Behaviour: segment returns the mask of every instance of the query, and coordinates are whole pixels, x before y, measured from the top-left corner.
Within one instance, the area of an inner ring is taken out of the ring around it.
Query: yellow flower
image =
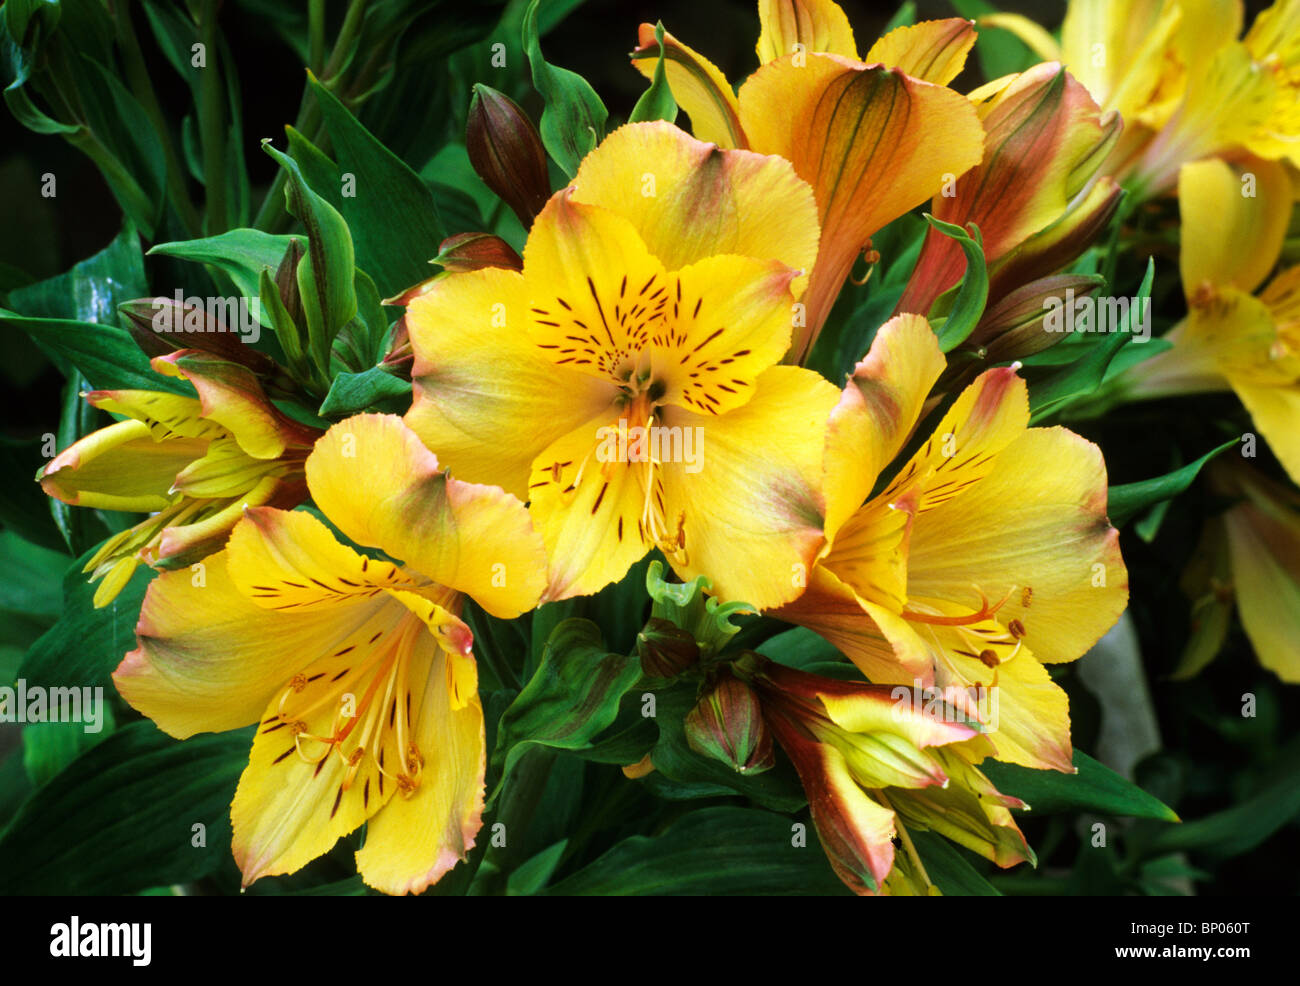
[[[326,432],[305,464],[313,500],[348,537],[405,563],[371,557],[344,545],[312,514],[259,507],[247,509],[224,551],[209,559],[204,580],[185,571],[165,573],[150,585],[137,629],[139,648],[127,655],[113,677],[124,699],[176,738],[258,724],[256,738],[232,806],[234,854],[246,885],[264,876],[292,872],[330,849],[337,839],[369,823],[357,864],[366,883],[388,893],[421,892],[466,855],[480,826],[485,758],[483,723],[470,630],[458,618],[464,594],[498,617],[512,618],[534,606],[545,583],[545,554],[521,502],[499,489],[451,480],[414,434],[395,416],[363,415],[343,421]]]
[[[1016,31],[1044,57],[1063,61],[1105,110],[1117,110],[1125,119],[1126,131],[1105,169],[1144,198],[1171,190],[1183,164],[1243,148],[1262,158],[1300,163],[1300,0],[1279,0],[1257,17],[1242,38],[1242,4],[1233,0],[1071,0],[1058,49],[1023,19],[1004,14],[1002,25]]]
[[[1230,389],[1235,392],[1293,480],[1300,483],[1300,265],[1279,271],[1258,294],[1253,294],[1278,262],[1296,194],[1284,164],[1248,158],[1234,165],[1213,159],[1185,166],[1178,180],[1182,223],[1180,267],[1189,316],[1162,338],[1173,345],[1129,370],[1116,384],[1117,392],[1131,400]]]
[[[914,688],[840,681],[792,669],[754,655],[740,666],[761,696],[764,720],[799,772],[823,848],[839,878],[858,894],[878,893],[889,879],[895,887],[906,882],[901,873],[923,873],[905,826],[933,830],[1004,867],[1034,858],[1008,808],[1025,808],[1021,801],[1002,795],[973,764],[988,750],[965,696],[953,692],[952,700]],[[904,865],[892,842],[897,834],[906,846],[910,862]],[[922,876],[924,892],[931,892],[928,879]]]
[[[1083,87],[1057,63],[1044,63],[971,94],[986,132],[982,162],[932,201],[931,211],[938,219],[964,227],[973,222],[979,227],[990,279],[989,307],[1012,290],[1066,266],[1106,224],[1118,204],[1120,190],[1111,179],[1092,180],[1120,133],[1122,121],[1114,112],[1103,114]],[[961,280],[967,264],[958,242],[930,229],[896,312],[928,313],[938,297]]]
[[[806,593],[774,615],[814,629],[848,655],[871,682],[996,691],[999,719],[988,735],[999,759],[1033,767],[1072,771],[1067,695],[1050,678],[1044,665],[1071,661],[1081,656],[1121,614],[1127,601],[1127,573],[1118,549],[1118,535],[1106,519],[1107,476],[1099,449],[1064,428],[1029,428],[1026,385],[1010,367],[986,371],[962,392],[929,436],[878,495],[867,498],[920,419],[930,390],[945,364],[926,319],[904,314],[885,324],[849,381],[828,426],[826,457],[827,546],[811,574]]]
[[[665,123],[628,125],[614,132],[584,161],[570,188],[556,194],[537,217],[525,246],[522,272],[494,267],[438,278],[408,304],[406,320],[414,353],[414,401],[406,422],[459,478],[496,484],[526,500],[552,560],[549,599],[591,593],[622,576],[635,561],[657,546],[685,579],[707,572],[722,597],[775,606],[798,592],[792,573],[811,562],[821,543],[821,437],[836,389],[811,371],[776,365],[789,346],[800,281],[816,253],[817,223],[812,193],[781,158],[717,149]]]
[[[877,41],[860,61],[848,19],[832,0],[765,0],[758,5],[762,29],[757,48],[761,66],[735,94],[719,70],[706,59],[670,35],[664,34],[665,72],[677,102],[690,117],[695,135],[723,146],[784,156],[814,189],[822,232],[821,245],[806,296],[807,319],[794,335],[787,362],[803,363],[856,259],[879,229],[937,193],[942,186],[979,162],[985,137],[973,105],[946,86],[960,71],[975,38],[971,22],[959,19],[926,22],[897,30]],[[648,77],[654,75],[659,49],[652,26],[643,23],[633,64]]]
[[[118,595],[141,562],[162,569],[185,567],[219,549],[247,506],[293,507],[304,499],[303,463],[320,431],[287,418],[267,400],[255,375],[247,368],[204,351],[182,350],[152,359],[153,369],[165,375],[188,379],[198,391],[197,399],[160,391],[130,390],[95,391],[84,396],[91,405],[126,418],[82,438],[48,463],[36,476],[47,494],[72,505],[109,510],[150,513],[148,518],[107,540],[85,565],[92,581],[103,579],[94,594],[94,606],[104,607]]]
[[[1230,614],[1235,601],[1243,628],[1261,664],[1289,683],[1300,683],[1300,493],[1270,480],[1240,460],[1229,465],[1220,459],[1210,465],[1210,483],[1215,492],[1237,500],[1225,513],[1209,521],[1199,547],[1183,576],[1182,587],[1193,600],[1193,627],[1175,678],[1190,678],[1216,657],[1227,635]]]

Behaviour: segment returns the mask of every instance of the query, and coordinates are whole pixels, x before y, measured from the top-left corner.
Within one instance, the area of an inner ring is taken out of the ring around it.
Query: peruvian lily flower
[[[816,253],[817,219],[812,193],[783,159],[705,145],[667,123],[645,123],[619,128],[584,160],[570,188],[557,193],[537,217],[525,245],[522,272],[494,267],[438,277],[409,302],[405,320],[415,355],[413,404],[406,421],[459,478],[500,485],[526,501],[552,561],[549,599],[596,592],[657,546],[685,580],[707,572],[721,597],[774,606],[798,593],[795,574],[821,546],[820,437],[836,399],[835,388],[809,370],[775,365],[788,349],[802,281]]]
[[[1142,199],[1171,191],[1182,164],[1243,148],[1262,158],[1300,163],[1300,1],[1279,0],[1259,15],[1243,38],[1241,3],[1210,3],[1187,0],[1071,0],[1063,26],[1060,46],[1024,19],[1005,15],[1001,24],[1019,34],[1045,58],[1063,61],[1103,108],[1121,113],[1127,129],[1105,167]]]
[[[470,631],[458,616],[466,594],[495,616],[511,619],[534,606],[545,583],[545,554],[522,503],[500,489],[449,479],[435,458],[396,416],[361,415],[332,426],[306,461],[306,477],[314,503],[355,543],[382,549],[387,559],[346,547],[312,514],[251,507],[233,531],[227,549],[209,559],[202,581],[185,572],[164,573],[150,585],[137,628],[139,643],[113,674],[118,690],[128,702],[176,738],[258,724],[252,750],[231,807],[234,855],[247,885],[264,876],[294,872],[365,822],[369,826],[357,865],[366,883],[389,894],[418,893],[438,880],[473,845],[483,808],[484,728]]]
[[[867,357],[855,368],[828,426],[826,457],[826,545],[803,596],[773,614],[815,630],[843,651],[872,682],[998,693],[998,723],[987,733],[999,759],[1033,767],[1073,771],[1067,696],[1050,678],[1044,665],[1071,661],[1081,656],[1119,617],[1127,601],[1127,573],[1118,549],[1118,535],[1106,519],[1106,469],[1098,448],[1064,428],[1030,428],[1026,385],[1010,367],[987,370],[962,392],[924,443],[876,496],[866,499],[914,429],[945,363],[931,329],[921,316],[902,315],[882,326]]]
[[[818,835],[836,873],[845,884],[859,894],[873,894],[911,882],[896,869],[895,835],[901,839],[911,862],[900,872],[920,874],[926,892],[933,892],[906,828],[931,829],[1004,867],[1035,858],[1008,809],[1026,807],[1023,802],[1000,794],[974,764],[986,751],[980,723],[970,715],[959,695],[956,705],[919,689],[842,681],[799,671],[753,655],[746,673],[759,695],[766,723],[795,766],[807,794]]]
[[[1102,113],[1085,88],[1057,63],[1044,63],[1016,76],[1006,77],[971,95],[986,131],[982,161],[931,203],[935,218],[963,227],[973,222],[979,227],[990,280],[989,305],[994,305],[1010,291],[1058,271],[1076,258],[1101,231],[1117,207],[1121,191],[1112,179],[1093,180],[1123,126],[1116,112]],[[929,313],[936,299],[962,279],[967,261],[957,241],[930,228],[896,312]]]
[[[1182,224],[1180,268],[1189,311],[1186,319],[1161,338],[1173,345],[1131,368],[1109,388],[1125,399],[1142,399],[1232,389],[1293,480],[1300,483],[1300,287],[1300,264],[1280,271],[1257,293],[1280,257],[1293,207],[1294,190],[1285,165],[1248,158],[1234,165],[1213,159],[1185,166],[1178,181]]]
[[[784,156],[814,189],[822,232],[820,249],[806,296],[806,321],[794,335],[787,362],[803,363],[854,263],[880,228],[931,197],[981,159],[984,135],[973,105],[946,86],[960,71],[975,38],[971,22],[959,19],[932,21],[898,29],[879,39],[861,60],[844,11],[830,0],[764,0],[759,5],[761,32],[757,48],[761,66],[735,94],[719,70],[702,56],[666,33],[663,37],[666,75],[678,104],[690,116],[695,136],[725,146]],[[652,77],[660,53],[653,26],[643,23],[633,59],[637,69]]]
[[[1234,498],[1234,503],[1225,513],[1208,521],[1200,545],[1184,573],[1180,586],[1193,599],[1192,630],[1174,679],[1191,678],[1216,657],[1226,638],[1234,602],[1243,628],[1261,664],[1289,683],[1300,683],[1300,492],[1276,483],[1239,460],[1230,464],[1218,459],[1208,469],[1211,489],[1217,494]]]
[[[46,493],[71,505],[150,514],[146,519],[106,540],[84,567],[98,584],[93,605],[103,607],[116,597],[141,563],[165,570],[187,566],[220,548],[247,506],[293,507],[304,499],[303,463],[320,431],[289,419],[269,402],[252,370],[208,352],[181,350],[153,358],[150,365],[160,374],[190,380],[199,395],[195,398],[162,391],[132,390],[95,391],[84,395],[89,404],[125,419],[87,435],[52,459],[36,476]]]

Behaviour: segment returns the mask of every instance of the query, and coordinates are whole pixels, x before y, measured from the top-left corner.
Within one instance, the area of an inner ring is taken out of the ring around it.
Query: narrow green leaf
[[[1147,818],[1170,822],[1179,822],[1178,817],[1168,806],[1099,762],[1076,749],[1072,760],[1078,773],[1072,775],[1050,770],[1038,770],[987,760],[981,765],[981,769],[1003,793],[1019,798],[1027,803],[1034,815],[1076,811],[1089,811],[1126,817]]]
[[[655,35],[660,51],[654,74],[650,85],[638,100],[629,118],[629,122],[638,122],[664,120],[670,123],[675,122],[678,112],[678,107],[667,80],[665,67],[666,63],[663,41],[664,28],[660,21],[655,27]]]
[[[1121,527],[1139,513],[1149,507],[1171,499],[1187,489],[1207,462],[1222,452],[1241,443],[1239,438],[1234,438],[1211,450],[1192,462],[1163,476],[1147,480],[1110,487],[1108,498],[1108,516],[1114,526]]]
[[[575,176],[580,161],[601,141],[608,113],[602,101],[585,79],[576,73],[547,63],[541,51],[538,27],[538,8],[540,0],[531,0],[523,21],[523,45],[531,66],[533,84],[545,102],[539,129],[543,142],[549,154],[569,177]]]
[[[411,398],[411,384],[378,366],[360,373],[343,372],[336,376],[319,410],[320,416],[338,419],[365,411],[374,410],[390,413],[404,413],[409,406]]]
[[[925,219],[938,232],[955,240],[967,258],[966,270],[951,302],[951,307],[937,331],[941,352],[949,352],[965,341],[974,330],[983,314],[988,295],[989,283],[980,230],[974,223],[969,224],[970,235],[960,226],[948,223],[926,214]]]
[[[292,237],[285,235],[274,235],[250,228],[240,228],[210,237],[186,241],[178,241],[160,244],[150,250],[149,255],[162,255],[214,266],[229,275],[242,295],[249,298],[258,298],[260,274],[267,269],[273,277],[288,248]]]

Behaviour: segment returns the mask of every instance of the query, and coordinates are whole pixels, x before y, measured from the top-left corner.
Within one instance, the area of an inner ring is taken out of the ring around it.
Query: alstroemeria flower
[[[92,581],[102,579],[94,594],[94,605],[101,608],[115,598],[142,562],[162,570],[187,566],[221,547],[246,506],[293,507],[304,499],[303,463],[320,431],[289,419],[267,400],[255,375],[246,367],[202,351],[180,350],[150,361],[157,373],[189,380],[198,392],[198,399],[162,391],[114,390],[89,392],[84,398],[94,406],[125,418],[83,437],[52,460],[36,475],[46,493],[74,506],[151,514],[148,518],[108,539],[85,565]]]
[[[842,650],[874,682],[999,691],[999,718],[988,736],[999,759],[1039,768],[1072,771],[1067,695],[1051,680],[1044,665],[1071,661],[1081,656],[1118,619],[1127,602],[1127,573],[1118,548],[1118,534],[1106,521],[1107,471],[1098,448],[1064,428],[1028,428],[1027,388],[1012,368],[989,369],[964,390],[921,446],[878,495],[866,500],[884,469],[904,447],[945,364],[932,331],[921,316],[903,315],[882,326],[867,357],[856,367],[830,420],[826,452],[827,548],[809,578],[807,593],[774,614],[817,631]]]
[[[1178,180],[1182,224],[1180,268],[1189,311],[1186,319],[1162,337],[1173,346],[1134,366],[1115,385],[1117,393],[1132,399],[1232,389],[1294,481],[1300,482],[1300,299],[1300,264],[1278,272],[1258,294],[1252,294],[1272,271],[1280,256],[1293,206],[1294,190],[1284,164],[1248,159],[1234,165],[1213,159],[1185,166]],[[1244,194],[1248,181],[1254,194]]]
[[[664,122],[620,127],[585,159],[571,187],[556,194],[535,220],[525,247],[522,273],[494,267],[438,278],[408,305],[406,321],[414,351],[414,402],[406,421],[460,478],[497,484],[526,500],[552,560],[549,599],[591,593],[622,576],[636,560],[658,546],[685,580],[707,572],[722,597],[775,606],[798,592],[793,573],[810,562],[822,542],[819,437],[835,399],[835,388],[808,370],[776,365],[789,346],[800,274],[811,267],[818,237],[813,194],[782,159],[705,145]]]
[[[316,505],[355,543],[381,549],[394,562],[347,548],[312,514],[251,507],[236,527],[225,550],[209,559],[203,581],[187,571],[164,573],[149,588],[137,628],[139,643],[113,674],[118,690],[130,704],[176,738],[258,724],[256,738],[232,806],[233,848],[246,885],[264,876],[292,872],[329,850],[338,839],[368,822],[365,844],[357,853],[358,870],[369,885],[391,894],[418,893],[439,879],[474,843],[483,805],[484,728],[470,631],[458,617],[465,594],[496,616],[509,619],[534,607],[545,583],[545,553],[522,503],[500,489],[449,479],[435,458],[396,416],[361,415],[336,424],[322,437],[306,463],[307,482]]]
[[[1226,512],[1208,521],[1199,547],[1185,571],[1180,586],[1192,599],[1192,630],[1174,679],[1190,678],[1213,660],[1226,640],[1233,604],[1237,606],[1242,626],[1260,663],[1288,683],[1300,683],[1300,493],[1271,480],[1240,460],[1231,463],[1223,459],[1212,462],[1208,470],[1212,490],[1236,501]]]
[[[930,209],[938,219],[963,227],[972,222],[978,226],[990,277],[989,304],[994,304],[1012,289],[1055,272],[1073,260],[1101,229],[1117,207],[1120,191],[1112,180],[1092,181],[1123,127],[1114,111],[1103,115],[1084,87],[1057,63],[1044,63],[972,95],[986,132],[982,162],[959,179],[949,195],[936,195]],[[919,258],[895,311],[928,314],[936,298],[961,280],[967,263],[958,242],[932,229],[927,232]]]
[[[1071,0],[1058,47],[1021,17],[1021,36],[1046,58],[1063,61],[1103,108],[1120,112],[1127,128],[1104,170],[1125,182],[1141,199],[1170,191],[1183,164],[1243,148],[1262,158],[1300,163],[1300,1],[1279,0],[1260,14],[1241,39],[1243,12],[1241,3],[1195,2],[1188,0]],[[1017,17],[1006,16],[1002,25],[1016,31]]]
[[[750,679],[761,698],[764,719],[800,774],[821,842],[838,877],[858,894],[879,893],[897,863],[893,838],[899,833],[911,852],[905,825],[934,830],[1005,868],[1034,857],[1007,808],[1026,806],[1018,800],[1001,795],[958,747],[981,743],[981,726],[961,707],[917,689],[841,681],[803,672],[761,658]]]
[[[679,105],[690,116],[695,135],[727,147],[745,148],[786,158],[815,191],[822,233],[820,250],[806,296],[807,318],[794,337],[787,361],[802,364],[853,265],[878,229],[938,193],[942,185],[980,162],[984,134],[971,103],[945,86],[960,72],[975,37],[971,22],[958,19],[925,22],[889,33],[860,58],[844,12],[830,0],[766,0],[758,5],[762,29],[757,50],[762,66],[734,93],[719,70],[699,54],[665,33],[664,44],[667,78]],[[652,77],[660,50],[651,25],[643,24],[633,56],[635,67]]]

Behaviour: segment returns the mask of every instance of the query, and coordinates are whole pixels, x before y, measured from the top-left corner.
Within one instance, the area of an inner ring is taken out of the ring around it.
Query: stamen
[[[904,609],[901,614],[908,621],[944,626],[963,626],[981,622],[993,617],[1010,597],[1015,588],[1014,585],[999,602],[991,606],[986,595],[980,589],[981,606],[979,610],[964,616],[941,616]]]

